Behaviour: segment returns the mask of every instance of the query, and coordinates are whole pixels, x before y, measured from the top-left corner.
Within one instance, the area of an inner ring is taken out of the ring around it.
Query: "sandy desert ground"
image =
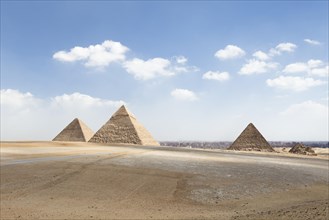
[[[121,146],[110,146],[82,143],[22,142],[1,142],[1,219],[329,219],[329,159],[326,150],[319,156],[292,156],[287,153],[268,153],[234,152],[222,150],[202,150],[161,147]]]

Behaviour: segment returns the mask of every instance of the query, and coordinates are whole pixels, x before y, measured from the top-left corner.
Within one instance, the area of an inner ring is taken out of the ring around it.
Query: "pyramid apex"
[[[78,118],[73,118],[75,119],[71,122],[78,122],[80,125],[82,121]]]
[[[127,111],[127,107],[123,104],[119,109],[123,109]]]
[[[253,123],[249,123],[245,129],[248,130],[257,130],[258,132],[258,130],[254,124]]]
[[[123,116],[129,116],[135,118],[135,117],[128,109],[125,105],[123,105],[112,115],[111,119],[112,117]]]

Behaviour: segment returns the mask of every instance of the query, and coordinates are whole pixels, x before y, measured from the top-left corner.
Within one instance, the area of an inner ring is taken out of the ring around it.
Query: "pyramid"
[[[238,137],[231,145],[228,149],[229,150],[238,150],[257,151],[262,151],[273,152],[274,150],[271,146],[257,129],[251,122],[243,131]]]
[[[147,145],[152,146],[159,146],[159,143],[153,139],[151,135],[137,120],[127,109],[123,104],[112,116],[94,135],[89,141],[90,142],[98,143],[125,144]]]
[[[54,141],[69,141],[86,142],[93,136],[94,132],[85,124],[80,120],[77,118],[75,118],[72,122],[63,129],[53,140]]]
[[[298,143],[292,147],[289,151],[289,153],[301,154],[306,155],[312,155],[316,156],[315,151],[310,147],[302,145],[304,144]]]

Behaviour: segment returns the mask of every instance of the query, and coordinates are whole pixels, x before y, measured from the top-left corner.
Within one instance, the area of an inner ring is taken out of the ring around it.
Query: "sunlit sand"
[[[308,219],[328,219],[328,159],[327,155],[311,156],[302,156],[285,153],[269,152],[244,152],[221,150],[181,149],[183,148],[120,145],[116,146],[74,142],[1,142],[1,218],[44,219],[119,219],[209,219],[231,219],[272,219],[283,218]]]

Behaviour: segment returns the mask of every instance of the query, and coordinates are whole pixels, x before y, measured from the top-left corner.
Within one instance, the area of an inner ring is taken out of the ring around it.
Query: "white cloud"
[[[299,62],[290,64],[286,66],[283,70],[284,73],[306,73],[309,75],[324,77],[326,77],[329,75],[328,66],[324,66],[324,62],[320,60],[316,60],[312,59],[307,62]]]
[[[98,98],[91,97],[91,96],[75,92],[76,93],[68,94],[64,94],[60,96],[57,96],[51,99],[51,104],[54,106],[58,106],[68,108],[79,106],[80,108],[85,107],[98,107],[109,106],[118,107],[124,104],[126,104],[122,101],[118,101],[106,100]]]
[[[229,80],[230,76],[228,72],[211,71],[207,71],[209,72],[204,73],[202,77],[204,79],[212,80],[223,81]]]
[[[268,55],[272,57],[274,56],[281,55],[282,52],[294,52],[297,47],[298,46],[292,43],[288,42],[286,43],[282,43],[278,44],[275,48],[271,48]]]
[[[174,57],[175,61],[171,62],[170,60],[162,58],[155,58],[144,61],[144,60],[136,58],[127,61],[123,63],[123,68],[129,73],[133,75],[135,79],[140,80],[149,80],[157,77],[164,76],[164,77],[173,76],[179,73],[193,72],[198,71],[198,68],[194,66],[189,66],[186,64],[188,59],[182,56]]]
[[[269,51],[268,55],[271,57],[277,56],[282,54],[280,53],[282,52],[280,52],[274,48],[271,48]]]
[[[176,56],[174,57],[175,59],[178,64],[186,64],[188,60],[186,57],[182,56]]]
[[[309,67],[310,68],[314,68],[322,66],[324,64],[323,61],[319,60],[316,60],[312,59],[307,62],[307,63]]]
[[[172,67],[172,71],[176,73],[174,74],[181,73],[195,72],[200,71],[198,70],[200,69],[195,66],[179,65],[181,66],[175,65],[173,66]]]
[[[256,51],[253,55],[254,57],[260,60],[261,60],[265,61],[270,59],[270,57],[265,53],[261,51]]]
[[[1,106],[4,106],[16,109],[25,109],[33,107],[37,105],[41,101],[36,98],[30,93],[29,92],[25,93],[22,93],[17,90],[9,89],[1,89],[1,97],[0,102]]]
[[[328,65],[322,68],[315,68],[310,70],[310,75],[318,76],[323,77],[329,77],[329,67]]]
[[[246,54],[244,50],[243,50],[237,46],[233,45],[228,45],[223,49],[218,50],[215,54],[215,58],[216,57],[221,60],[233,59],[242,57]]]
[[[123,66],[126,70],[129,73],[133,75],[136,79],[141,80],[147,80],[152,79],[158,76],[171,76],[175,75],[175,72],[171,70],[171,63],[169,60],[161,58],[155,58],[145,61],[141,59],[135,58],[133,60],[127,61],[123,64]]]
[[[294,73],[303,72],[307,72],[309,68],[307,64],[305,63],[299,62],[297,63],[293,63],[286,66],[283,70],[284,73]]]
[[[278,78],[272,79],[268,79],[266,82],[268,86],[284,90],[292,90],[298,92],[307,90],[313,87],[314,87],[326,84],[326,82],[321,80],[315,80],[312,78],[297,77],[285,76],[279,76]]]
[[[239,74],[244,75],[248,75],[265,73],[271,70],[273,70],[277,68],[279,64],[274,62],[267,62],[254,59],[252,59],[247,61],[247,63],[243,65],[239,72]]]
[[[188,60],[189,59],[183,56],[174,56],[173,58],[174,60],[172,64],[171,62],[171,68],[173,72],[178,73],[196,72],[199,71],[199,70],[200,69],[195,66],[191,66],[187,65]]]
[[[171,92],[171,96],[172,96],[177,99],[179,100],[188,101],[194,101],[198,100],[198,98],[194,92],[186,89],[176,89]]]
[[[115,101],[93,97],[80,93],[66,94],[50,98],[43,99],[37,98],[29,92],[23,93],[17,90],[7,89],[1,89],[1,140],[50,140],[56,136],[70,121],[77,117],[81,119],[95,131],[103,124],[120,105],[125,103],[122,101]]]
[[[120,62],[125,60],[125,53],[130,49],[118,42],[113,41],[109,40],[105,40],[102,44],[91,45],[88,47],[80,47],[78,46],[73,48],[68,51],[60,51],[56,52],[53,56],[54,59],[64,62],[70,62],[83,61],[85,66],[90,67],[105,67],[114,62]]]
[[[276,49],[281,52],[294,52],[294,51],[297,47],[297,45],[287,42],[289,43],[281,43],[276,46]]]
[[[158,57],[147,60],[143,60],[138,58],[134,58],[130,60],[126,60],[125,53],[130,49],[118,42],[107,40],[101,44],[91,45],[87,47],[80,47],[78,46],[73,48],[69,51],[58,51],[53,56],[54,59],[64,62],[74,62],[79,61],[83,62],[85,66],[97,68],[101,70],[105,67],[114,62],[116,62],[129,73],[139,80],[148,80],[160,76],[172,76],[178,73],[191,72],[195,72],[199,70],[196,66],[187,66],[188,59],[184,56],[173,56],[171,62],[170,60]]]
[[[89,50],[90,49],[77,46],[71,49],[70,52],[63,51],[59,51],[54,54],[53,57],[55,59],[60,60],[58,61],[69,62],[75,62],[75,61],[87,59],[89,55]]]
[[[320,45],[320,42],[315,40],[308,39],[304,39],[304,42],[308,43],[312,45]]]

